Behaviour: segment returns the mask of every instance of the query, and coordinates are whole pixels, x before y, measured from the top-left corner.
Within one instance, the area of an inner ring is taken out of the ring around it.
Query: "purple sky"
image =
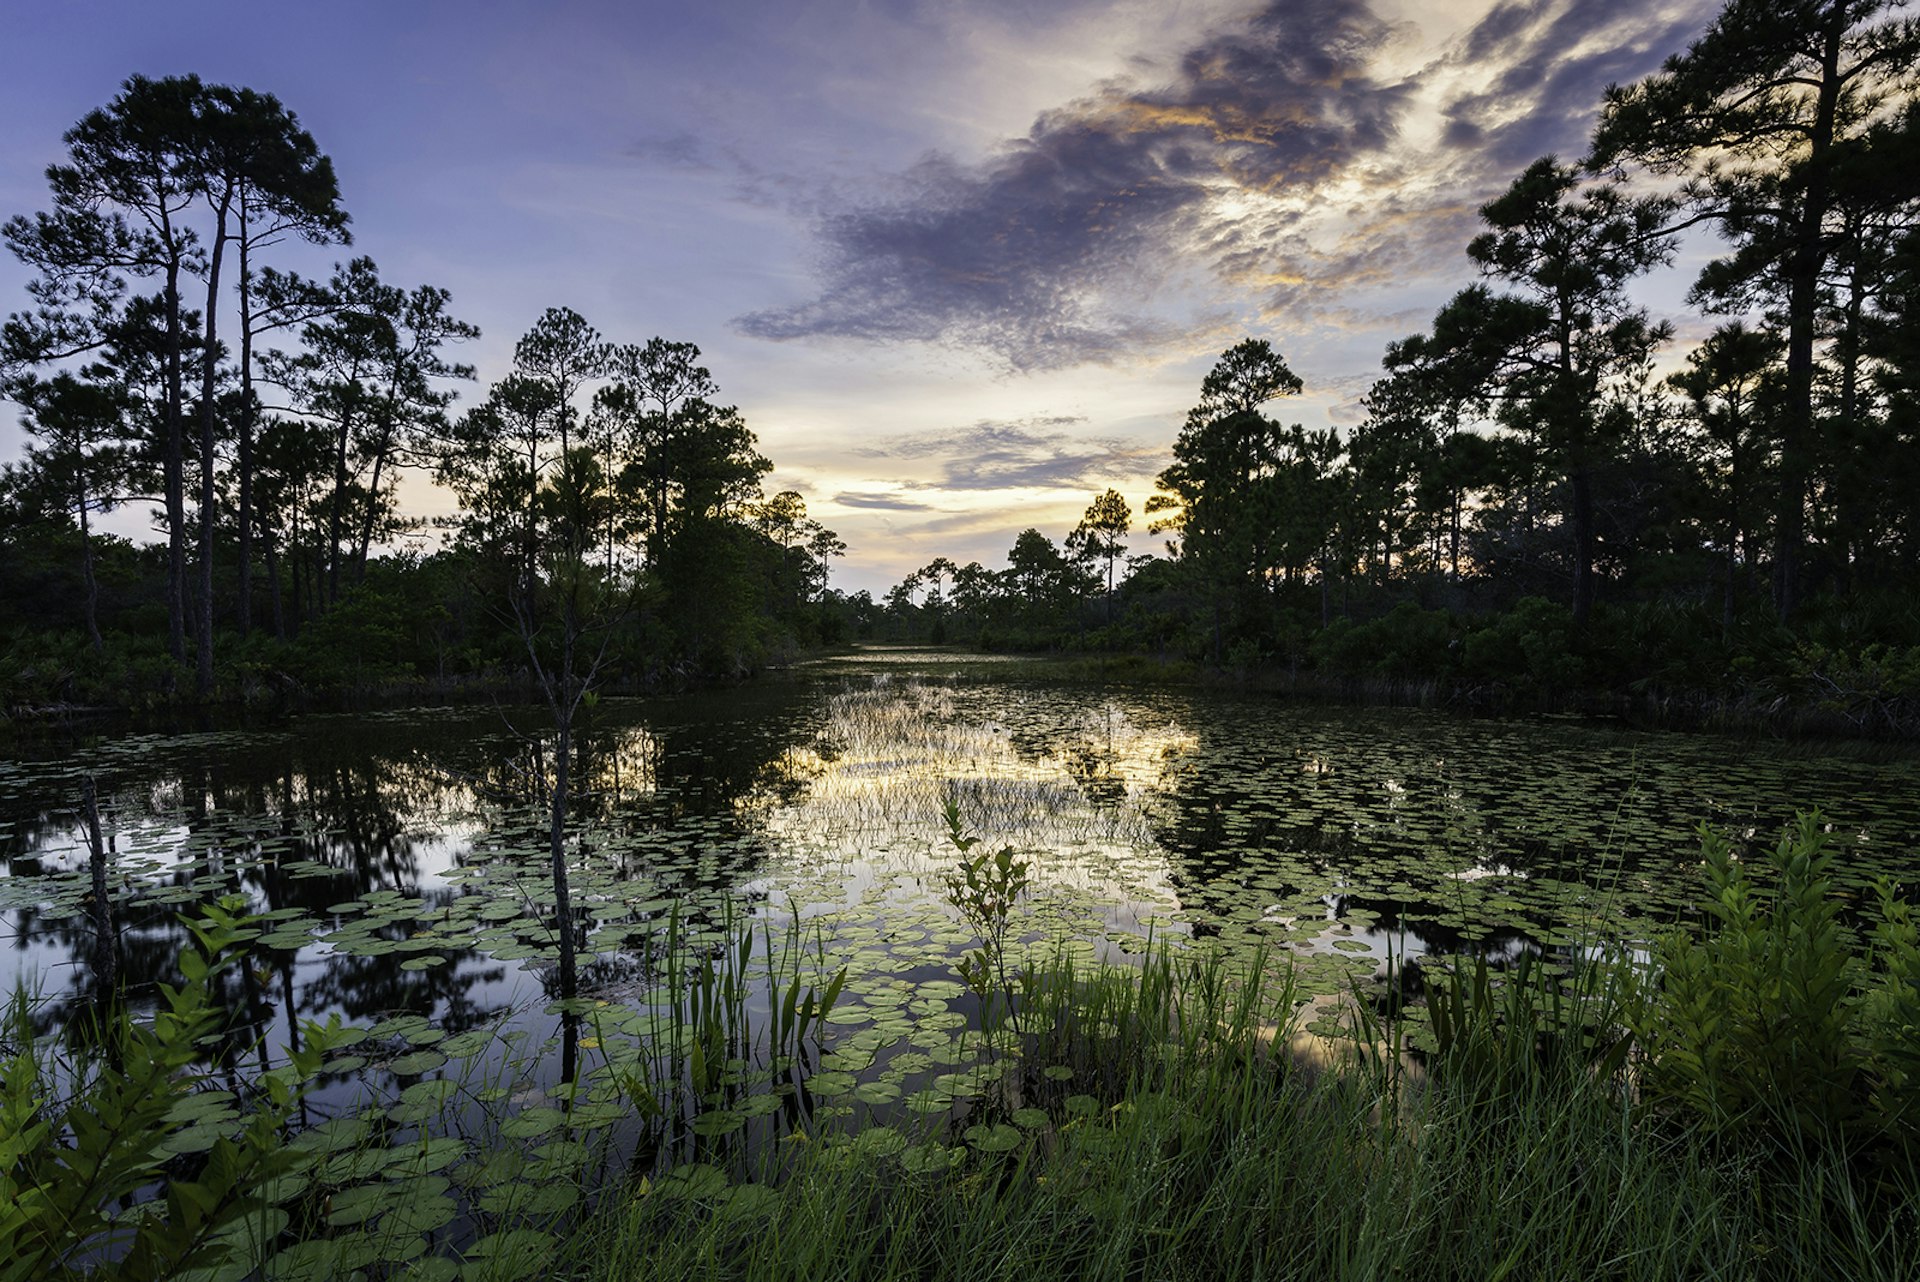
[[[1351,425],[1386,342],[1418,329],[1473,272],[1464,255],[1478,208],[1539,154],[1581,152],[1605,85],[1648,73],[1713,17],[1714,0],[1271,0],[737,0],[709,5],[332,0],[324,6],[67,0],[12,14],[0,58],[0,217],[47,207],[43,167],[61,157],[60,134],[134,72],[243,84],[281,97],[336,163],[356,243],[395,285],[440,284],[486,336],[467,353],[485,382],[503,373],[513,342],[546,306],[571,306],[617,342],[660,336],[698,343],[727,400],[740,405],[776,468],[769,488],[793,488],[852,548],[835,584],[878,591],[938,554],[995,566],[1027,524],[1060,540],[1095,493],[1111,484],[1139,509],[1213,358],[1247,333],[1271,339],[1308,387],[1282,418]],[[1684,266],[1646,291],[1657,312],[1673,315],[1692,272]],[[0,262],[0,312],[25,306],[24,272]],[[0,455],[19,448],[12,407],[0,407]],[[423,482],[405,492],[417,512],[447,507]],[[317,273],[336,253],[286,260]]]

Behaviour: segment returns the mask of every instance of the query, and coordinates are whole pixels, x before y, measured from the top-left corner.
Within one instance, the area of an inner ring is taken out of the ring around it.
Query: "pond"
[[[0,765],[0,893],[11,971],[50,1030],[94,1000],[87,844],[78,808],[83,776],[97,779],[124,975],[167,977],[188,937],[176,914],[236,892],[262,917],[248,962],[224,979],[247,1048],[223,1067],[233,1091],[281,1054],[303,1021],[337,1016],[348,1026],[312,1106],[365,1176],[406,1177],[438,1208],[452,1177],[463,1209],[402,1224],[406,1251],[439,1233],[481,1231],[486,1217],[565,1212],[584,1181],[528,1180],[599,1164],[712,1172],[726,1143],[755,1144],[838,1117],[852,1125],[959,1120],[996,1072],[955,965],[978,941],[950,900],[944,876],[957,863],[942,812],[952,798],[968,831],[1029,861],[1032,883],[1013,920],[1020,957],[1122,960],[1158,942],[1290,960],[1302,995],[1337,993],[1378,973],[1389,955],[1558,953],[1640,944],[1690,911],[1703,822],[1769,846],[1797,808],[1819,807],[1833,830],[1841,887],[1865,900],[1877,876],[1910,877],[1920,840],[1920,757],[1908,751],[1645,733],[1574,719],[1474,720],[1418,710],[1304,706],[1268,695],[1045,683],[1020,666],[897,650],[805,666],[742,688],[659,700],[602,700],[579,737],[569,876],[585,993],[565,1049],[581,1061],[580,1086],[560,1081],[552,996],[557,933],[539,790],[549,746],[537,711],[480,707],[302,718],[276,729],[107,737],[18,750]],[[633,1106],[689,992],[689,955],[708,973],[724,955],[747,1020],[767,1024],[789,990],[836,998],[811,1028],[806,1055],[768,1035],[731,1044],[706,1081],[664,1107],[667,1124],[636,1127]],[[460,1138],[421,1171],[390,1169],[425,1138]],[[231,1119],[215,1107],[182,1124],[210,1136]],[[369,1233],[369,1211],[340,1232]]]

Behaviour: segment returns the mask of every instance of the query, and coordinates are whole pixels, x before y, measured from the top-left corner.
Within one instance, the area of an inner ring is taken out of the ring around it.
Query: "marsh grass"
[[[1279,974],[1161,950],[1139,965],[1082,973],[1069,958],[1029,978],[1027,1028],[999,1094],[921,1128],[820,1134],[769,1153],[751,1179],[644,1183],[589,1224],[581,1275],[607,1279],[1398,1278],[1422,1279],[1911,1278],[1920,1275],[1914,1163],[1867,1173],[1844,1152],[1805,1138],[1797,1159],[1652,1116],[1637,1095],[1612,1037],[1623,994],[1604,983],[1537,970],[1499,984],[1469,973],[1447,989],[1449,1032],[1425,1074],[1405,1075],[1387,1054],[1357,1055],[1329,1067],[1305,1068],[1286,1050],[1297,994]],[[1356,1043],[1380,1031],[1356,1013]]]
[[[1083,975],[1064,964],[1040,980],[1030,1012],[1047,1031],[1028,1038],[1008,1092],[969,1115],[878,1144],[871,1134],[822,1134],[778,1152],[750,1183],[648,1184],[593,1223],[590,1276],[602,1278],[982,1278],[1911,1278],[1911,1225],[1864,1191],[1856,1172],[1828,1154],[1787,1169],[1698,1133],[1649,1126],[1615,1074],[1561,1071],[1574,1057],[1540,1057],[1536,1044],[1496,1037],[1476,1050],[1479,1060],[1511,1048],[1516,1062],[1501,1079],[1441,1064],[1412,1089],[1358,1060],[1316,1073],[1292,1062],[1270,1017],[1293,993],[1160,951],[1144,966]],[[1405,1091],[1394,1109],[1381,1108],[1387,1089]]]

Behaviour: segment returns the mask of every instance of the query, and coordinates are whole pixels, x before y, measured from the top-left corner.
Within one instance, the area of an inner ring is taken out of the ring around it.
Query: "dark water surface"
[[[739,690],[649,701],[604,700],[581,737],[571,883],[593,1012],[580,1052],[589,1071],[629,1063],[668,974],[659,948],[669,916],[700,950],[758,922],[764,972],[849,975],[809,1082],[815,1108],[940,1111],[979,1087],[954,960],[977,941],[945,899],[944,799],[957,795],[968,827],[1030,860],[1035,884],[1017,922],[1030,953],[1119,957],[1155,937],[1283,947],[1299,957],[1304,992],[1333,991],[1395,953],[1568,949],[1642,940],[1689,910],[1703,821],[1769,845],[1797,808],[1819,807],[1833,827],[1843,887],[1863,898],[1876,875],[1913,880],[1920,843],[1920,757],[1908,752],[1647,733],[1566,720],[1471,720],[1420,711],[1297,706],[1270,696],[1042,684],[901,652],[802,668]],[[187,939],[174,914],[235,891],[266,917],[254,962],[230,978],[229,996],[270,1063],[293,1021],[336,1015],[365,1034],[336,1057],[324,1100],[343,1119],[373,1103],[411,1124],[491,1105],[543,1153],[555,1073],[543,1054],[556,934],[537,785],[544,744],[536,711],[471,708],[300,718],[281,729],[119,737],[18,750],[0,765],[0,899],[8,972],[36,995],[43,1028],[92,998],[86,848],[77,813],[83,774],[98,778],[126,976],[163,977]],[[787,1110],[772,1070],[746,1054],[733,1069],[739,1086],[701,1133],[720,1135]]]
[[[605,700],[582,738],[573,879],[598,977],[618,985],[623,944],[676,901],[711,910],[724,894],[767,913],[821,920],[857,940],[884,924],[888,953],[944,962],[963,933],[936,877],[952,861],[940,815],[945,796],[958,794],[969,827],[1031,859],[1037,877],[1028,926],[1126,946],[1149,928],[1234,942],[1264,937],[1310,953],[1482,948],[1648,932],[1674,919],[1691,901],[1701,822],[1768,843],[1797,808],[1819,807],[1834,828],[1844,884],[1861,893],[1878,874],[1911,879],[1920,842],[1920,758],[1910,752],[1637,732],[1573,721],[1464,719],[1422,711],[1293,705],[1269,696],[996,681],[991,663],[962,668],[896,652],[871,661],[827,663],[741,689],[665,700]],[[87,992],[86,848],[77,812],[81,775],[96,775],[110,844],[126,973],[163,974],[186,939],[173,914],[218,893],[240,890],[273,924],[263,942],[289,957],[294,1011],[366,1021],[406,1011],[460,1032],[537,996],[555,948],[534,779],[542,719],[535,709],[458,708],[299,718],[283,729],[114,738],[21,752],[0,763],[0,890],[11,975],[53,1003]]]

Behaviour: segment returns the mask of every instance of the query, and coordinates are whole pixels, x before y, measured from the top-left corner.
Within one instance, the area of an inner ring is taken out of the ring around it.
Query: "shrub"
[[[1474,680],[1506,683],[1548,691],[1578,689],[1585,677],[1585,665],[1574,651],[1571,612],[1566,607],[1539,597],[1525,597],[1516,602],[1512,609],[1485,626],[1468,634],[1463,645],[1465,675]]]
[[[1643,1083],[1650,1097],[1697,1115],[1707,1126],[1721,1131],[1768,1132],[1794,1144],[1809,1136],[1908,1145],[1914,1142],[1920,1063],[1920,950],[1910,909],[1883,883],[1872,953],[1863,959],[1849,936],[1833,886],[1833,853],[1818,813],[1802,813],[1766,859],[1767,882],[1756,880],[1723,834],[1702,830],[1710,930],[1702,937],[1673,933],[1658,948],[1659,974],[1635,1023],[1647,1060]]]
[[[1396,678],[1441,677],[1454,661],[1453,644],[1455,637],[1452,618],[1446,611],[1425,611],[1410,602],[1403,602],[1383,617],[1355,625],[1340,619],[1314,635],[1311,646],[1315,664],[1326,671],[1346,676],[1380,676]]]

